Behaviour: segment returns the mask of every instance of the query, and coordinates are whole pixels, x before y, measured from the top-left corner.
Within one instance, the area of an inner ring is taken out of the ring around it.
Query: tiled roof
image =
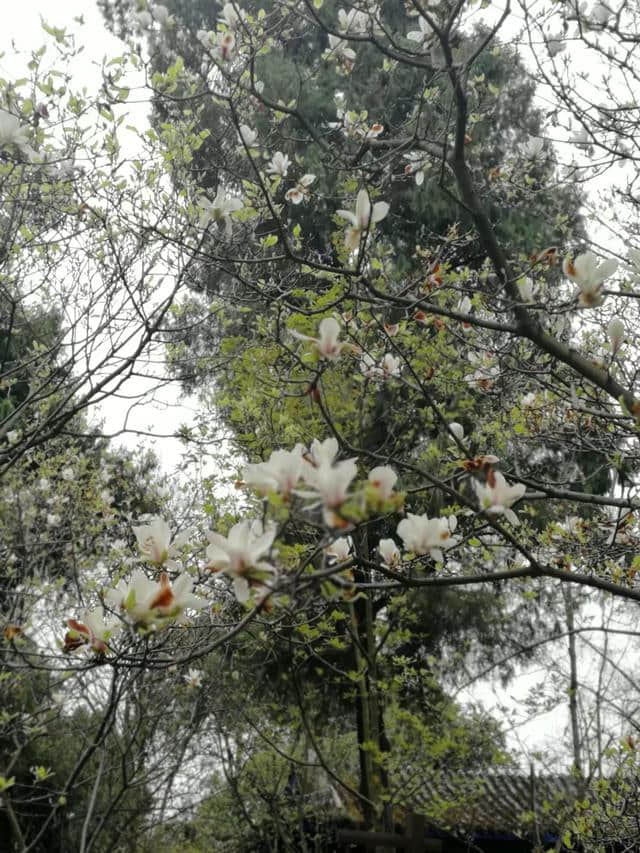
[[[435,824],[453,832],[489,833],[493,836],[515,837],[527,835],[552,833],[558,829],[557,819],[563,806],[571,805],[578,797],[577,781],[571,776],[540,776],[511,773],[492,773],[479,777],[450,778],[444,773],[439,778],[423,779],[418,783],[415,778],[406,787],[407,800],[403,803],[401,796],[396,800],[407,808],[422,812],[433,818]]]

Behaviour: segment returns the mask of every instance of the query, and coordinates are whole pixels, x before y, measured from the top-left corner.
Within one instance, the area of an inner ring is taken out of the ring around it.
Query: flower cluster
[[[362,358],[360,364],[361,372],[369,379],[385,380],[390,378],[399,376],[401,371],[401,362],[400,358],[390,353],[385,354],[379,365],[370,354],[366,353]]]
[[[292,451],[282,450],[274,451],[268,461],[250,465],[244,470],[243,481],[262,495],[274,491],[286,498],[295,495],[314,500],[312,506],[321,506],[326,525],[337,529],[348,525],[340,515],[340,508],[350,499],[358,496],[377,504],[391,498],[397,475],[389,466],[378,466],[369,473],[366,490],[351,494],[350,487],[358,473],[357,460],[353,458],[338,460],[339,448],[338,441],[332,437],[320,442],[315,438],[307,452],[299,443]],[[297,488],[300,483],[304,488]]]
[[[104,606],[84,611],[79,619],[68,619],[63,648],[67,653],[85,647],[99,655],[109,652],[111,640],[127,625],[135,630],[154,631],[188,620],[188,613],[202,610],[208,602],[193,592],[193,578],[184,570],[172,581],[166,571],[179,569],[178,557],[189,539],[188,531],[173,537],[166,520],[156,517],[133,528],[141,558],[160,570],[159,579],[153,580],[141,569],[136,569],[128,580],[124,579],[103,594]],[[339,459],[339,444],[335,437],[320,441],[315,438],[308,449],[299,443],[291,450],[275,450],[267,461],[247,465],[244,472],[244,483],[263,496],[273,492],[290,501],[297,497],[313,501],[302,506],[307,511],[320,508],[324,523],[332,532],[352,526],[347,505],[360,507],[365,514],[397,508],[403,497],[395,492],[397,473],[387,465],[376,466],[369,471],[366,481],[353,491],[353,483],[358,474],[357,458]],[[236,598],[241,602],[252,600],[258,606],[270,608],[272,595],[276,591],[279,573],[273,561],[277,527],[272,523],[265,525],[259,519],[244,519],[233,525],[226,535],[212,531],[207,534],[206,569],[231,577]],[[460,544],[462,537],[456,534],[457,519],[455,515],[431,519],[425,514],[408,513],[397,525],[396,531],[407,555],[426,556],[438,563],[444,562],[446,553]],[[509,485],[502,474],[492,469],[498,457],[484,456],[463,462],[465,468],[474,478],[482,474],[484,481],[473,479],[481,510],[491,515],[502,515],[515,526],[519,523],[511,507],[525,495],[524,484]],[[395,541],[389,538],[380,540],[378,550],[381,566],[395,570],[402,565],[403,556]],[[327,560],[339,566],[351,558],[352,544],[350,537],[340,536],[325,549]],[[459,423],[448,424],[451,434],[461,441],[465,432]]]
[[[456,546],[461,538],[453,535],[457,526],[457,519],[455,515],[445,517],[429,519],[426,514],[418,515],[408,513],[406,518],[399,523],[397,529],[397,534],[403,541],[406,550],[419,555],[427,555],[437,562],[442,562],[444,558],[444,552]]]
[[[106,592],[105,601],[113,610],[120,611],[136,626],[157,629],[175,621],[182,622],[187,621],[185,610],[198,610],[206,607],[206,601],[192,593],[193,580],[189,574],[184,571],[172,584],[167,573],[161,573],[159,582],[150,580],[142,570],[135,570],[129,582],[121,580],[115,588]]]
[[[129,580],[121,579],[116,586],[103,592],[104,603],[114,616],[107,617],[102,606],[83,612],[80,620],[72,619],[67,620],[68,631],[65,637],[63,651],[70,652],[85,646],[99,654],[104,654],[109,648],[110,639],[118,633],[127,623],[136,629],[157,630],[176,622],[183,623],[187,621],[187,611],[198,611],[207,606],[206,600],[192,593],[194,579],[186,572],[180,573],[176,579],[171,581],[166,571],[161,571],[157,581],[150,579],[142,569],[135,569]],[[154,517],[148,523],[134,526],[133,530],[142,559],[149,562],[157,569],[175,569],[179,566],[175,559],[189,538],[189,531],[184,532],[172,539],[170,526],[163,519]]]

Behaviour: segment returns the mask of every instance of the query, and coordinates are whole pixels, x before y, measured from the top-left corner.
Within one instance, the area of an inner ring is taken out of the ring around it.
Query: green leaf
[[[7,790],[12,787],[15,783],[15,777],[11,777],[7,778],[0,775],[0,792]]]

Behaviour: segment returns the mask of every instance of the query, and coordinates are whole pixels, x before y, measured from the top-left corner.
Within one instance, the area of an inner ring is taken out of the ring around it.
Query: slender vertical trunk
[[[367,662],[362,652],[363,627],[366,622],[366,601],[359,600],[352,606],[353,644],[355,669],[358,674],[355,707],[360,776],[359,791],[364,799],[362,805],[366,829],[373,829],[375,822],[375,812],[373,808],[373,769],[371,752],[368,748],[372,737],[370,712],[369,691],[369,682],[367,670]]]
[[[582,789],[584,782],[581,736],[579,723],[578,706],[578,671],[576,647],[574,613],[575,607],[571,592],[567,585],[563,585],[563,593],[565,609],[565,615],[568,633],[568,646],[570,671],[568,695],[569,699],[569,713],[572,738],[573,760],[573,769],[577,776],[580,789]]]
[[[601,602],[602,618],[602,624],[604,639],[598,677],[598,681],[597,690],[595,698],[596,706],[596,750],[597,748],[596,762],[597,778],[601,779],[603,775],[602,770],[603,746],[602,738],[604,721],[602,717],[602,695],[604,687],[604,679],[608,656],[608,642],[609,636],[605,619],[604,607],[605,607],[604,601]]]
[[[368,596],[357,599],[352,609],[355,662],[359,674],[356,707],[356,716],[360,770],[360,793],[370,801],[363,804],[363,812],[367,829],[377,828],[380,816],[377,806],[381,801],[381,793],[388,788],[388,775],[382,761],[376,759],[375,754],[378,750],[382,756],[390,750],[384,727],[384,707],[382,699],[378,692],[377,669],[377,654],[375,624],[376,616],[372,599]],[[385,807],[382,811],[382,829],[390,832],[393,828],[390,809]],[[370,559],[366,533],[359,544],[366,558]],[[356,580],[369,580],[367,571],[356,569],[353,574]]]

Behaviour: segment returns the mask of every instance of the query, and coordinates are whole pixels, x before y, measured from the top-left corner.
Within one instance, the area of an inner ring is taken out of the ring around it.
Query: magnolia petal
[[[514,526],[519,526],[520,522],[517,516],[513,510],[507,507],[504,511],[505,518]]]
[[[382,201],[374,203],[371,215],[371,222],[376,223],[384,219],[387,215],[389,211],[389,203]]]
[[[344,219],[351,223],[351,224],[355,229],[357,226],[357,221],[356,217],[353,212],[346,210],[340,209],[335,212]]]
[[[249,600],[250,594],[250,589],[249,584],[246,578],[239,576],[235,576],[233,582],[233,587],[236,598],[239,602],[243,603]]]
[[[618,267],[618,261],[615,259],[606,259],[598,268],[598,274],[603,280],[609,277],[615,273]]]
[[[354,226],[358,227],[364,230],[369,224],[371,212],[371,204],[368,193],[366,189],[361,189],[358,193],[356,201],[355,216]]]

